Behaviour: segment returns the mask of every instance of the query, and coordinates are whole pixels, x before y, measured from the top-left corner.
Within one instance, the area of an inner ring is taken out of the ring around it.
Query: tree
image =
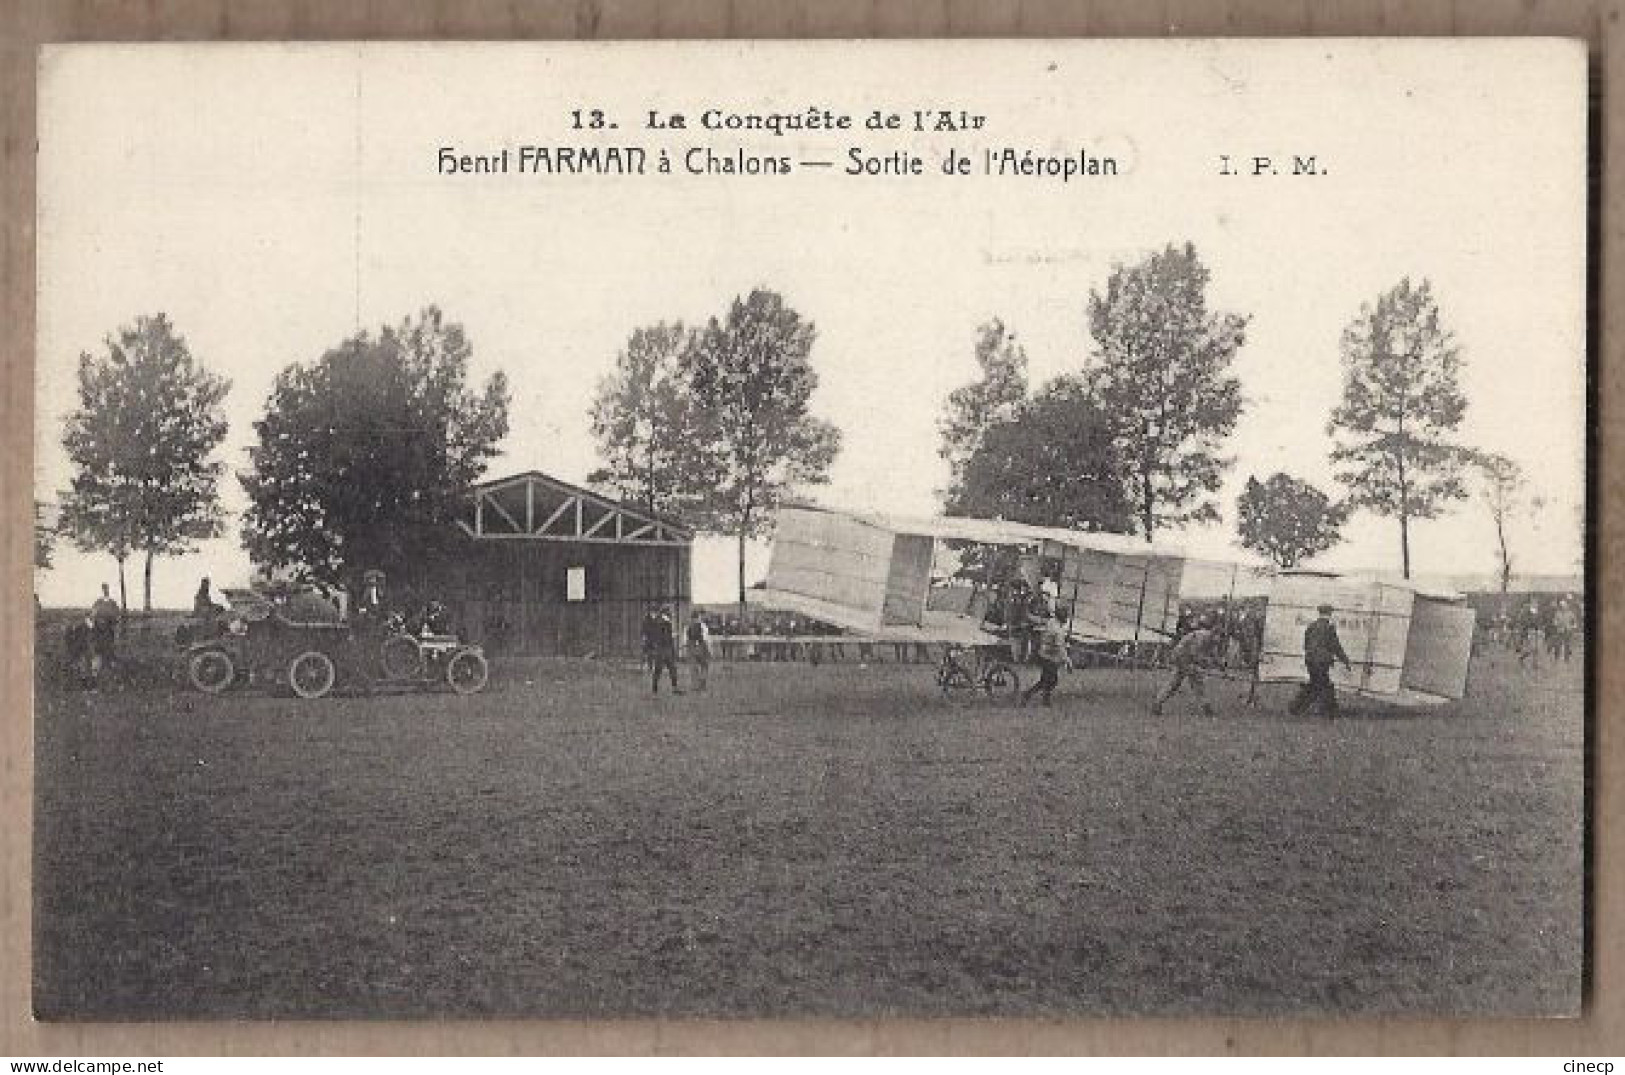
[[[293,364],[277,374],[264,416],[254,424],[258,442],[250,449],[251,469],[239,478],[251,501],[243,525],[244,545],[258,567],[289,569],[297,576],[334,585],[355,584],[360,573],[370,568],[411,575],[412,568],[450,553],[454,523],[508,428],[509,389],[505,375],[497,371],[477,393],[467,385],[472,348],[461,327],[432,306],[377,335],[361,332],[307,365]]]
[[[1490,514],[1495,530],[1499,568],[1500,589],[1503,594],[1509,590],[1514,564],[1508,538],[1509,524],[1514,517],[1527,508],[1539,508],[1540,500],[1528,496],[1528,484],[1522,469],[1515,461],[1498,453],[1479,453],[1475,458],[1480,474],[1479,493]]]
[[[1028,393],[1027,354],[1001,320],[996,318],[978,327],[975,348],[975,358],[980,371],[980,378],[954,390],[949,396],[938,427],[942,440],[939,454],[949,462],[951,470],[949,498],[957,497],[967,462],[974,454],[986,430],[997,422],[1009,420],[1024,403]]]
[[[1466,399],[1458,386],[1460,356],[1451,334],[1445,329],[1428,280],[1414,286],[1408,277],[1364,307],[1342,334],[1341,347],[1344,378],[1343,402],[1333,410],[1327,432],[1337,439],[1330,458],[1338,465],[1337,479],[1349,488],[1353,505],[1399,520],[1403,576],[1411,577],[1410,529],[1413,520],[1435,519],[1449,502],[1466,496],[1460,468],[1470,454],[1449,439],[1465,415]]]
[[[661,324],[635,330],[617,359],[615,371],[601,380],[592,407],[592,428],[604,466],[588,476],[591,483],[608,485],[624,498],[638,502],[652,513],[680,511],[701,501],[715,471],[710,441],[699,428],[683,355],[696,344],[698,334],[678,324]]]
[[[75,547],[84,552],[107,552],[116,562],[120,607],[128,609],[128,598],[125,565],[135,546],[133,515],[117,504],[118,494],[112,482],[75,476],[74,489],[63,495],[62,529],[71,538]]]
[[[825,483],[840,442],[839,430],[809,414],[809,402],[819,380],[808,359],[817,331],[776,293],[759,288],[733,302],[724,321],[712,318],[683,362],[692,387],[698,422],[717,451],[717,472],[702,509],[711,528],[737,534],[739,601],[745,601],[745,553],[749,537],[765,532],[770,512],[787,493],[800,487]]]
[[[1348,515],[1347,507],[1333,502],[1329,496],[1313,486],[1278,471],[1263,482],[1252,476],[1238,500],[1238,531],[1242,546],[1268,557],[1279,569],[1291,569],[1335,546],[1341,539],[1340,530]]]
[[[1113,418],[1117,448],[1139,531],[1150,542],[1158,529],[1219,519],[1215,498],[1230,460],[1219,454],[1223,440],[1232,432],[1244,407],[1238,379],[1230,372],[1233,358],[1245,340],[1246,316],[1208,311],[1206,293],[1210,275],[1191,243],[1171,245],[1131,266],[1117,265],[1109,276],[1104,294],[1091,291],[1087,316],[1095,345],[1092,370],[1103,409]]]
[[[34,503],[34,553],[33,564],[35,568],[40,570],[49,569],[52,565],[55,540],[57,533],[56,527],[46,521],[46,506],[36,499]]]
[[[123,565],[132,553],[144,556],[143,607],[150,611],[153,558],[192,551],[197,541],[218,535],[223,524],[217,486],[224,465],[211,457],[228,430],[220,408],[230,384],[199,365],[164,314],[140,317],[106,340],[104,356],[81,355],[78,371],[79,409],[68,419],[63,442],[75,471],[70,489],[63,497],[61,524],[83,551],[107,551],[119,564],[120,605],[128,603]]]
[[[1006,419],[990,424],[961,468],[961,478],[947,505],[947,514],[991,518],[1087,531],[1128,532],[1133,528],[1133,514],[1125,496],[1114,446],[1112,424],[1081,378],[1072,377],[1053,380]]]

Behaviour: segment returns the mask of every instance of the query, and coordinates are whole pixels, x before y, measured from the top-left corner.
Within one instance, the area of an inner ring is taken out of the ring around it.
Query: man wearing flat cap
[[[1334,623],[1331,618],[1333,607],[1327,603],[1318,607],[1318,618],[1307,627],[1304,637],[1304,656],[1309,681],[1299,692],[1289,707],[1290,712],[1297,715],[1313,704],[1320,707],[1327,717],[1338,716],[1338,706],[1334,686],[1329,675],[1333,662],[1341,662],[1346,669],[1351,669],[1350,662],[1342,646]]]

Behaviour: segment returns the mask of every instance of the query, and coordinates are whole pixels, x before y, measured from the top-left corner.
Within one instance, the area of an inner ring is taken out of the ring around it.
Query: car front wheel
[[[188,663],[188,677],[193,687],[204,693],[220,694],[229,688],[235,678],[236,670],[231,656],[223,650],[212,649],[193,654]]]
[[[336,669],[330,657],[321,651],[313,650],[303,652],[294,658],[288,668],[288,679],[290,687],[297,696],[304,699],[316,699],[325,695],[331,690],[336,678]]]
[[[488,664],[483,655],[473,650],[464,650],[455,654],[448,663],[445,675],[447,683],[456,693],[465,695],[475,693],[483,689],[487,682],[489,673]]]

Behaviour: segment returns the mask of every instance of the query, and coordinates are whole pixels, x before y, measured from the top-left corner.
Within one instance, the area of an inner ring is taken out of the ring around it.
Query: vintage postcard
[[[1578,1014],[1582,991],[1586,715],[1586,55],[1572,40],[776,42],[46,46],[39,60],[34,1009],[45,1020],[662,1016]]]

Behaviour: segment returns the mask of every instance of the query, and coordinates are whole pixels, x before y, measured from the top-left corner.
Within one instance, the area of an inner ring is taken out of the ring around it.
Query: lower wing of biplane
[[[990,644],[1003,636],[993,621],[999,588],[961,569],[980,552],[985,560],[998,559],[1001,571],[1020,574],[1032,587],[1050,590],[1054,603],[1067,611],[1071,637],[1083,643],[1150,641],[1168,637],[1176,626],[1183,555],[1127,536],[1080,532],[992,520],[953,518],[913,519],[794,506],[778,511],[766,584],[749,595],[753,603],[806,616],[878,639]]]

